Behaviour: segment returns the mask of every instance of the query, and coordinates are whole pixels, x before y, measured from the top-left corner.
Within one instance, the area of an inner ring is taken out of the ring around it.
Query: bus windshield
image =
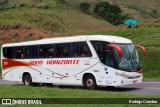
[[[115,45],[119,47],[120,47],[120,48],[122,51],[122,57],[119,57],[116,51],[118,66],[118,68],[121,70],[134,72],[139,70],[141,68],[140,65],[138,53],[136,49],[135,48],[134,44],[113,44]]]

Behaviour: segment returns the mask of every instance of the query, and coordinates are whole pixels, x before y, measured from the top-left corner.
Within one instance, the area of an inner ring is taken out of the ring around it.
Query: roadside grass
[[[66,88],[68,87],[63,88],[55,87],[35,86],[33,88],[33,86],[15,85],[0,85],[1,89],[0,94],[1,98],[8,98],[6,97],[15,98],[159,98],[160,96],[156,96],[140,95],[136,95],[128,93],[115,92],[107,91],[106,89],[98,90],[89,90],[83,89],[80,87]]]
[[[76,88],[66,88],[48,87],[35,87],[19,85],[11,85],[13,86],[7,85],[0,85],[0,97],[3,98],[138,98],[159,98],[160,96],[156,96],[140,95],[137,94],[137,95],[127,93],[113,92],[108,91],[104,90],[88,90]],[[89,107],[96,106],[94,107],[100,106],[104,107],[109,106],[113,106],[113,105],[117,107],[126,107],[130,106],[133,107],[137,107],[137,105],[135,103],[134,105],[128,104],[118,105],[120,104],[88,104],[90,105],[84,104],[83,105],[77,104],[75,105],[71,104],[58,104],[54,105],[40,105],[43,106],[48,106],[46,107],[55,106],[68,106],[66,107],[75,106],[85,106]],[[147,104],[147,106],[152,106],[154,105]],[[22,105],[14,105],[17,107],[18,106],[22,106]],[[146,105],[140,105],[143,107]],[[36,106],[34,105],[29,105],[30,106]],[[28,106],[27,105],[23,105],[24,106]],[[40,106],[39,104],[38,106]],[[158,107],[158,105],[156,106]],[[78,101],[77,102],[78,104]]]
[[[147,80],[160,80],[160,53],[160,27],[156,27],[158,28],[142,28],[134,29],[136,28],[130,29],[116,30],[104,31],[92,32],[86,33],[91,35],[94,34],[111,35],[119,36],[127,38],[132,40],[134,44],[136,44],[141,45],[145,47],[147,52],[147,56],[145,57],[142,56],[141,51],[142,50],[139,50],[140,56],[140,60],[144,75],[144,79]]]
[[[158,81],[159,83],[160,79],[160,74],[159,76],[160,72],[158,71],[153,71],[149,72],[144,72],[143,74],[143,78],[144,76],[143,80],[148,81]]]

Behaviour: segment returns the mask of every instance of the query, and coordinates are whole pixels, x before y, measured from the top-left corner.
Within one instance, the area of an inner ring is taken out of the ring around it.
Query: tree
[[[109,11],[112,13],[117,14],[121,13],[123,11],[116,5],[110,5],[109,7]]]
[[[110,12],[110,13],[105,14],[104,19],[105,20],[115,25],[118,25],[121,17],[119,16],[121,15],[115,14]]]
[[[89,13],[89,10],[91,6],[90,3],[84,2],[82,3],[80,3],[79,8],[80,6],[80,10],[86,13]]]
[[[8,0],[0,0],[0,9],[4,10],[5,9],[8,7]]]
[[[122,19],[122,18],[126,18],[126,16],[121,16],[122,11],[121,8],[120,8],[116,5],[110,4],[107,2],[104,1],[102,2],[97,3],[94,7],[94,11],[93,9],[94,14],[98,17],[100,17],[109,22],[115,25],[121,24],[120,23]]]
[[[156,10],[152,10],[153,15],[154,14],[157,14],[159,12]]]
[[[93,11],[92,15],[94,15],[96,17],[101,18],[115,25],[121,24],[123,20],[129,17],[128,15],[122,15],[122,11],[121,8],[116,5],[110,4],[108,2],[104,1],[100,2],[99,2],[93,7]],[[86,12],[84,13],[88,13],[90,9],[91,5],[88,3],[84,2],[79,5],[81,11]]]
[[[33,0],[31,1],[35,4],[42,3],[42,0]]]
[[[107,2],[100,2],[94,6],[94,13],[99,16],[104,17],[106,12],[109,11],[109,5],[111,5]]]

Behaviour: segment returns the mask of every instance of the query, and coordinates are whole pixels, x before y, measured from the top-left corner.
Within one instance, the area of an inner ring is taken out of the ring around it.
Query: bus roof
[[[14,43],[3,44],[2,47],[16,46],[27,45],[25,46],[30,45],[45,44],[57,43],[61,43],[74,42],[82,41],[91,40],[104,41],[112,43],[132,43],[132,41],[126,38],[116,36],[106,35],[83,35],[81,36],[76,36],[62,37],[46,38],[40,40],[28,41],[24,42]]]

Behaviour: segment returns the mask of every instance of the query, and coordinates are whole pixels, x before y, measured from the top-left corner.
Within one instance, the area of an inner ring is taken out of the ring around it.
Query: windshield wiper
[[[140,67],[140,66],[137,61],[133,56],[133,53],[131,56],[131,61],[138,66],[139,69]],[[133,61],[134,59],[134,63]]]
[[[140,66],[137,61],[136,59],[133,59],[137,65],[138,67],[139,69],[140,67]]]

